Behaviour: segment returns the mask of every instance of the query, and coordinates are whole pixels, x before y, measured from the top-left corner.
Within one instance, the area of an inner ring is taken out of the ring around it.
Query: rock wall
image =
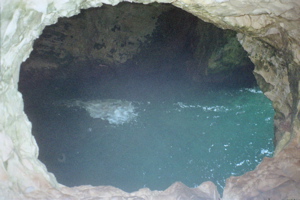
[[[59,61],[58,66],[66,65],[66,63],[90,60],[94,60],[106,65],[112,66],[124,63],[140,51],[142,46],[150,36],[155,28],[159,16],[163,12],[170,10],[170,6],[156,4],[152,4],[147,7],[141,4],[120,3],[115,7],[104,5],[100,9],[94,8],[87,10],[82,10],[81,13],[71,18],[60,18],[57,23],[46,28],[38,41],[35,42],[33,53],[45,60],[52,60]]]
[[[300,62],[300,2],[296,0],[283,1],[279,0],[270,1],[244,0],[187,0],[171,1],[167,0],[163,3],[170,3],[185,10],[206,21],[226,29],[231,29],[240,33],[239,38],[244,48],[249,52],[251,60],[256,64],[255,73],[259,84],[265,93],[273,102],[276,113],[275,120],[277,145],[275,157],[266,159],[253,171],[241,176],[228,179],[224,193],[223,199],[295,199],[300,197],[300,112],[299,66]],[[212,184],[207,182],[196,189],[190,189],[180,184],[176,184],[163,192],[144,189],[138,192],[129,194],[112,187],[94,187],[84,186],[73,188],[67,188],[57,183],[54,176],[48,172],[45,167],[37,158],[38,148],[34,139],[31,134],[31,125],[23,110],[23,101],[17,87],[20,65],[29,55],[32,50],[33,41],[39,36],[46,25],[54,24],[59,17],[76,15],[81,9],[100,6],[104,3],[113,5],[118,4],[118,0],[59,1],[35,0],[27,1],[23,0],[1,1],[1,57],[0,88],[0,160],[0,199],[82,199],[97,196],[101,199],[122,199],[121,195],[126,199],[217,199],[218,195]],[[150,3],[150,1],[135,1],[137,2]]]
[[[115,6],[105,5],[100,8],[93,8],[83,11],[79,14],[70,18],[60,18],[56,24],[46,27],[41,35],[35,42],[30,56],[21,66],[20,87],[30,84],[36,85],[38,81],[58,81],[62,82],[67,79],[86,80],[115,78],[117,73],[123,75],[123,72],[134,71],[134,75],[145,76],[151,74],[168,73],[176,71],[182,77],[191,81],[202,83],[208,82],[213,83],[231,82],[240,85],[253,84],[255,80],[245,76],[251,73],[254,67],[238,40],[234,31],[220,29],[210,23],[206,23],[189,13],[170,4],[161,4],[155,3],[147,5],[127,3],[123,2]]]

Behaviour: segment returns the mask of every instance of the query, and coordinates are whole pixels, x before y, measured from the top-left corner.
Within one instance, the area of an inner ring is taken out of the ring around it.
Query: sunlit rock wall
[[[242,199],[294,199],[300,197],[300,146],[300,105],[299,98],[300,32],[300,2],[296,0],[283,1],[279,0],[270,1],[244,0],[181,0],[173,2],[173,4],[199,17],[220,27],[234,30],[240,33],[239,38],[245,49],[250,53],[250,57],[256,65],[255,73],[259,83],[266,95],[273,101],[276,112],[275,121],[276,129],[277,149],[275,158],[265,159],[255,170],[240,177],[232,177],[227,182],[223,198],[227,200]],[[20,64],[28,57],[32,49],[33,42],[41,33],[45,26],[56,22],[58,17],[75,15],[82,9],[103,5],[100,0],[72,0],[68,1],[52,0],[12,0],[10,1],[1,1],[1,57],[0,88],[0,114],[0,198],[5,199],[47,199],[71,199],[86,198],[92,195],[108,199],[114,197],[119,200],[123,196],[145,199],[190,199],[198,197],[200,199],[217,199],[216,189],[210,184],[206,184],[193,193],[187,188],[178,184],[161,193],[157,191],[142,190],[142,192],[128,194],[112,187],[105,187],[101,190],[91,187],[69,188],[63,187],[57,183],[53,175],[49,174],[44,165],[37,160],[38,150],[36,143],[31,134],[31,125],[23,111],[23,102],[20,94],[17,90]],[[118,1],[103,0],[103,3],[116,5]],[[145,4],[151,1],[144,1]],[[169,3],[173,1],[163,1]]]

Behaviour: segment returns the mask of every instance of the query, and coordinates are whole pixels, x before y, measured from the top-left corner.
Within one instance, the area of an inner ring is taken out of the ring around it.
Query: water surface
[[[273,150],[273,118],[274,112],[270,102],[258,88],[220,87],[207,87],[176,80],[148,79],[133,80],[127,79],[113,81],[109,83],[82,83],[68,88],[55,83],[41,87],[35,91],[24,94],[26,112],[33,123],[33,132],[37,140],[40,150],[40,160],[45,163],[49,171],[54,173],[59,182],[68,186],[74,186],[86,184],[97,185],[112,185],[128,192],[135,191],[142,187],[148,187],[153,190],[163,190],[176,181],[180,181],[190,187],[194,187],[208,180],[213,181],[221,191],[225,184],[225,179],[233,175],[237,176],[255,168],[265,156],[272,156]],[[71,106],[61,102],[71,102],[76,100],[97,102],[112,99],[119,101],[130,102],[134,109],[135,117],[120,124],[99,118],[93,118],[87,110],[79,106]]]

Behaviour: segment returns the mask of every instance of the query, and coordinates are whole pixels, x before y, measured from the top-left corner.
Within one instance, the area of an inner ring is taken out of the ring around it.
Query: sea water
[[[49,171],[54,173],[59,182],[68,186],[74,186],[86,184],[95,185],[112,185],[128,192],[135,191],[145,186],[153,190],[164,190],[176,181],[180,181],[190,187],[195,187],[205,181],[213,181],[222,192],[227,177],[241,175],[257,166],[265,156],[272,157],[273,149],[273,118],[274,112],[270,102],[257,87],[245,88],[234,87],[228,88],[222,87],[192,86],[179,82],[160,82],[138,81],[119,84],[108,87],[110,91],[85,85],[85,92],[71,91],[77,95],[65,96],[66,92],[57,88],[51,91],[40,90],[45,92],[45,98],[34,104],[34,110],[30,109],[28,103],[26,111],[33,124],[33,132],[37,140],[40,151],[39,159],[45,163]],[[25,99],[25,103],[34,100],[33,96]]]

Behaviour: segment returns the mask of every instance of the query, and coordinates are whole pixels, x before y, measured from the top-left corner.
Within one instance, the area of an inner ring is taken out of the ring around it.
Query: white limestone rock
[[[20,65],[30,54],[33,42],[41,33],[45,26],[56,22],[59,17],[67,17],[77,14],[82,9],[99,6],[104,3],[116,5],[119,1],[83,0],[30,0],[12,0],[8,1],[1,1],[1,59],[0,82],[0,131],[6,150],[2,149],[0,153],[0,198],[5,199],[68,199],[89,198],[96,190],[92,187],[88,187],[82,190],[68,188],[68,193],[58,184],[53,176],[48,172],[43,164],[37,160],[37,154],[38,148],[31,134],[31,125],[24,113],[22,99],[17,87]],[[259,41],[265,46],[269,46],[276,50],[276,55],[285,60],[286,65],[278,64],[270,65],[270,70],[276,71],[277,66],[284,67],[287,71],[288,77],[273,77],[279,75],[270,73],[264,79],[273,79],[276,83],[273,90],[279,92],[271,92],[272,98],[277,99],[281,105],[292,105],[284,113],[288,112],[291,116],[287,116],[278,122],[279,127],[290,129],[291,137],[282,153],[278,152],[279,157],[272,160],[265,160],[254,173],[249,174],[238,180],[232,179],[227,181],[228,187],[224,199],[244,199],[248,197],[237,193],[245,191],[253,198],[268,198],[272,191],[277,191],[276,195],[289,198],[299,198],[299,179],[291,180],[292,174],[296,175],[299,159],[300,128],[299,109],[299,76],[293,76],[299,74],[300,67],[300,20],[300,0],[294,0],[285,1],[279,0],[268,1],[246,0],[231,0],[227,1],[213,0],[188,0],[166,1],[161,2],[170,2],[208,22],[213,23],[222,28],[231,29],[244,34],[253,41]],[[284,182],[280,174],[285,174],[284,178],[289,184],[277,184],[275,189],[264,185],[248,184],[247,176],[250,176],[251,180],[260,180],[259,177],[277,177]],[[155,198],[149,196],[139,199],[173,199],[181,196],[168,193],[166,195]],[[291,98],[280,99],[281,91],[290,92]],[[255,52],[250,51],[253,61],[257,61],[258,66],[260,57],[255,57]],[[263,193],[251,193],[251,185]],[[279,163],[281,167],[274,171],[272,166]],[[115,196],[112,191],[111,196],[105,196],[106,199],[111,199]],[[145,1],[140,0],[132,2],[150,3],[150,0]],[[282,83],[282,79],[287,80],[289,84]],[[189,190],[182,186],[180,191]],[[100,200],[102,193],[96,193]],[[290,164],[286,162],[283,166],[283,162],[293,160]],[[133,199],[138,197],[131,197],[127,195],[127,197]],[[262,47],[262,54],[264,54],[264,47]],[[210,199],[217,199],[214,195]],[[286,196],[288,190],[290,196]]]

